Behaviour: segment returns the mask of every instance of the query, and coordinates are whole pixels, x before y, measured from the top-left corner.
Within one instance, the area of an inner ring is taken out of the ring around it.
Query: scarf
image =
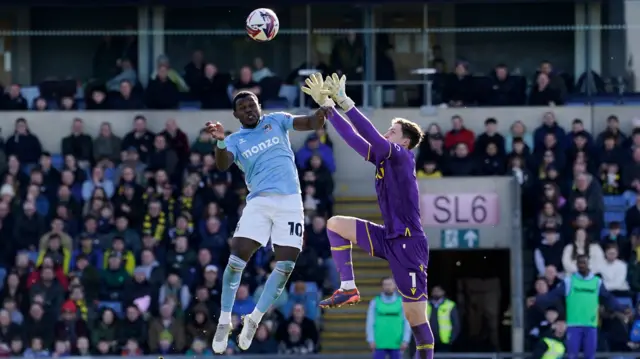
[[[148,213],[144,216],[143,227],[144,230],[148,230],[152,231],[153,237],[158,241],[162,241],[164,238],[164,234],[166,226],[166,216],[164,212],[160,212],[159,216],[156,218],[152,218]],[[154,226],[153,220],[157,218],[157,224],[156,222]]]

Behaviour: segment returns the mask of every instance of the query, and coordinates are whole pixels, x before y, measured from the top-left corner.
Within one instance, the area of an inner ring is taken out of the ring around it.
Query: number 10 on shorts
[[[296,235],[294,236],[302,237],[303,233],[303,227],[301,223],[289,222],[288,223],[289,227],[291,236]]]

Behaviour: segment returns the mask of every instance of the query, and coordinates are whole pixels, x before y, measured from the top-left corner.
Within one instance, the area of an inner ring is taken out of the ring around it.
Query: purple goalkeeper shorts
[[[388,262],[395,282],[404,302],[426,301],[428,297],[427,276],[428,256],[429,252],[427,240],[424,236],[402,237],[387,240],[384,235],[384,227],[367,221],[358,220],[356,234],[358,246],[373,256],[384,259]]]

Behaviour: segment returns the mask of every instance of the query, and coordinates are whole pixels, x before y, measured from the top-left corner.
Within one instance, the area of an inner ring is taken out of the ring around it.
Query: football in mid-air
[[[277,16],[273,10],[264,8],[260,8],[251,12],[247,18],[246,23],[246,29],[249,36],[254,40],[260,42],[265,42],[274,39],[278,32],[279,28],[279,21]]]

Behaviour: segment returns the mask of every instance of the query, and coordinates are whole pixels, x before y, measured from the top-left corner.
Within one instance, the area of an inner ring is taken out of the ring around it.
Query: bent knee
[[[336,233],[342,237],[352,242],[356,241],[356,233],[357,219],[352,217],[340,216],[332,216],[327,222],[326,228],[331,231]]]

